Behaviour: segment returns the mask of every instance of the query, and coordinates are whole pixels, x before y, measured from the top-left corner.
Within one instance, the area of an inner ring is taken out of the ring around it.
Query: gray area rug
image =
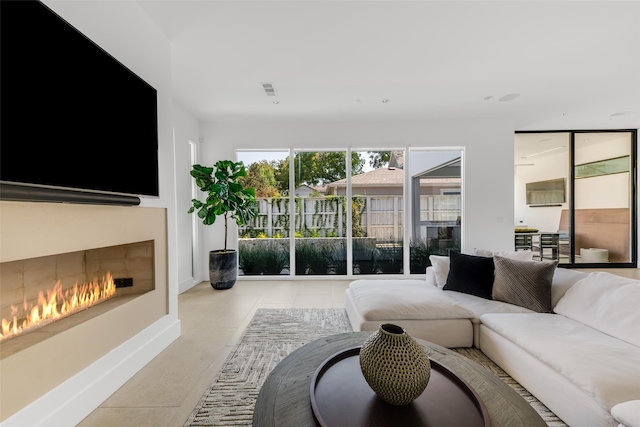
[[[225,362],[222,369],[206,391],[185,423],[183,427],[198,426],[238,427],[252,425],[253,410],[261,387],[272,369],[291,352],[305,344],[325,336],[352,331],[344,309],[259,309],[250,323],[241,341]],[[550,427],[562,427],[566,425],[520,385],[476,348],[464,348],[454,350],[488,369],[520,394],[542,417]]]

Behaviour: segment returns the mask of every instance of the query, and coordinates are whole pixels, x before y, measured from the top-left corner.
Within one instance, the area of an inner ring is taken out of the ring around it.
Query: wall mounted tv
[[[534,182],[526,183],[526,204],[533,206],[540,206],[559,205],[566,202],[566,195],[565,186],[566,188],[565,177],[556,179]]]
[[[71,189],[100,194],[133,196],[139,201],[138,195],[159,196],[157,98],[156,90],[41,2],[37,1],[1,1],[0,6],[0,51],[2,67],[1,73],[0,144],[0,198],[10,199],[8,188],[46,189],[61,190],[64,195]]]

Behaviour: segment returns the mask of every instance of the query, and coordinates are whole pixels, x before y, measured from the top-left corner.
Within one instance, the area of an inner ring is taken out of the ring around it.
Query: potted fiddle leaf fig
[[[207,195],[205,200],[192,199],[192,206],[187,213],[197,212],[198,217],[202,219],[204,225],[214,224],[218,216],[224,216],[224,248],[209,251],[209,269],[211,286],[215,289],[229,289],[236,283],[238,258],[236,249],[227,249],[228,225],[228,220],[233,219],[240,226],[246,225],[258,214],[254,188],[244,188],[240,181],[247,173],[243,162],[236,162],[228,160],[220,160],[212,167],[207,167],[195,164],[190,173],[199,189]]]

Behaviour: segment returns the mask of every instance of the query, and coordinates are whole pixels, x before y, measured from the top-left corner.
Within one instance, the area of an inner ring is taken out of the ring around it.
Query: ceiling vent
[[[272,83],[262,83],[263,88],[267,96],[276,96],[275,88],[274,88]]]

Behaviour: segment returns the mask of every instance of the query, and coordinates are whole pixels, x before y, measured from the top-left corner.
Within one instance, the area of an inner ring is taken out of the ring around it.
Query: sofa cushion
[[[536,312],[547,313],[552,312],[551,299],[551,289],[553,277],[558,261],[547,262],[533,261],[524,261],[506,258],[497,255],[494,256],[495,276],[492,294],[494,300],[506,302],[527,308]]]
[[[590,395],[608,412],[614,405],[629,400],[640,399],[640,348],[621,340],[615,338],[568,318],[554,314],[540,313],[526,314],[486,314],[480,317],[482,324],[515,344],[554,370]]]
[[[471,322],[479,323],[482,315],[490,313],[533,313],[532,310],[516,305],[499,301],[490,300],[463,293],[450,291],[446,293],[459,304],[474,314]]]
[[[466,293],[487,299],[491,299],[494,276],[494,263],[492,258],[463,254],[451,250],[450,255],[450,268],[446,283],[442,289]]]
[[[593,272],[570,288],[560,300],[554,309],[555,312],[622,340],[640,347],[640,311],[637,306],[640,299],[640,281],[619,276],[605,272]]]
[[[533,260],[533,251],[529,250],[515,251],[494,251],[483,249],[474,248],[471,254],[474,255],[488,257],[501,256],[507,258],[526,261],[530,261]]]
[[[352,298],[361,316],[366,320],[408,320],[453,319],[462,318],[469,319],[473,317],[473,313],[463,307],[438,288],[426,285],[424,281],[409,279],[388,279],[386,280],[356,280],[349,285]]]

